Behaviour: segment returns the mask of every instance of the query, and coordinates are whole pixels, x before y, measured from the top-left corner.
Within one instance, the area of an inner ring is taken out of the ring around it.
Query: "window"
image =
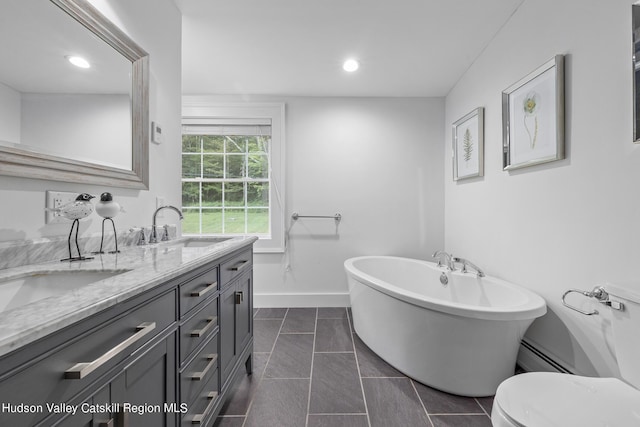
[[[269,213],[269,172],[270,126],[247,126],[228,127],[222,126],[189,126],[183,131],[182,144],[182,205],[184,217],[182,228],[184,234],[216,234],[220,235],[237,234],[243,235],[254,234],[265,236],[270,234]]]
[[[218,106],[214,105],[191,107],[191,115],[183,117],[182,148],[182,209],[184,216],[181,232],[185,235],[205,235],[228,236],[257,235],[260,239],[255,246],[257,250],[273,252],[283,250],[282,167],[282,149],[283,143],[281,117],[283,108],[266,108],[272,112],[266,118],[263,110],[265,106],[257,107],[253,104],[240,106]],[[185,105],[184,111],[190,111]]]

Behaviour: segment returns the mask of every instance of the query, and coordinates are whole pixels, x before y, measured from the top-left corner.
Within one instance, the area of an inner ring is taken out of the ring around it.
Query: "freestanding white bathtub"
[[[431,262],[390,256],[367,256],[348,259],[344,264],[347,276],[355,331],[365,344],[396,369],[420,382],[443,391],[464,396],[489,396],[494,394],[499,384],[505,379],[513,375],[520,341],[534,319],[547,313],[545,301],[538,295],[526,289],[496,278],[486,277],[478,278],[474,272],[450,271]]]

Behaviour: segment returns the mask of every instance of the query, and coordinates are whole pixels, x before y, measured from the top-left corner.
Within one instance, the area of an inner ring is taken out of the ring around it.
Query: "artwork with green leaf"
[[[463,179],[483,176],[483,123],[484,109],[481,107],[474,110],[455,122],[453,124],[453,135],[452,139],[453,157],[453,177],[455,181]]]

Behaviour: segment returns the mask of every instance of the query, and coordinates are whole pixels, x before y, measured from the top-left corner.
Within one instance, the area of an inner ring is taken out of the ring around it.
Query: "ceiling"
[[[524,0],[216,0],[175,0],[183,14],[183,94],[237,94],[314,96],[445,96]],[[351,75],[342,70],[342,62],[350,56],[360,61],[360,69]]]
[[[129,94],[131,85],[131,61],[125,58],[102,40],[91,34],[83,26],[54,4],[48,1],[2,0],[3,10],[11,11],[0,15],[0,83],[10,87],[19,92],[32,93],[52,93],[75,94],[79,93],[106,94]],[[64,58],[69,55],[80,55],[92,62],[92,68],[85,70],[74,67]]]

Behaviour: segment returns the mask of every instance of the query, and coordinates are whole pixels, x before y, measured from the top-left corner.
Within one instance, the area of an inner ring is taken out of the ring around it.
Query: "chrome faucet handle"
[[[164,230],[163,235],[161,239],[161,241],[169,241],[169,233],[168,228],[169,228],[168,224],[166,224],[163,226]]]
[[[139,232],[138,239],[136,243],[137,246],[142,246],[147,244],[145,236],[145,232],[144,227],[140,227]],[[136,229],[132,229],[132,231],[134,230]]]

